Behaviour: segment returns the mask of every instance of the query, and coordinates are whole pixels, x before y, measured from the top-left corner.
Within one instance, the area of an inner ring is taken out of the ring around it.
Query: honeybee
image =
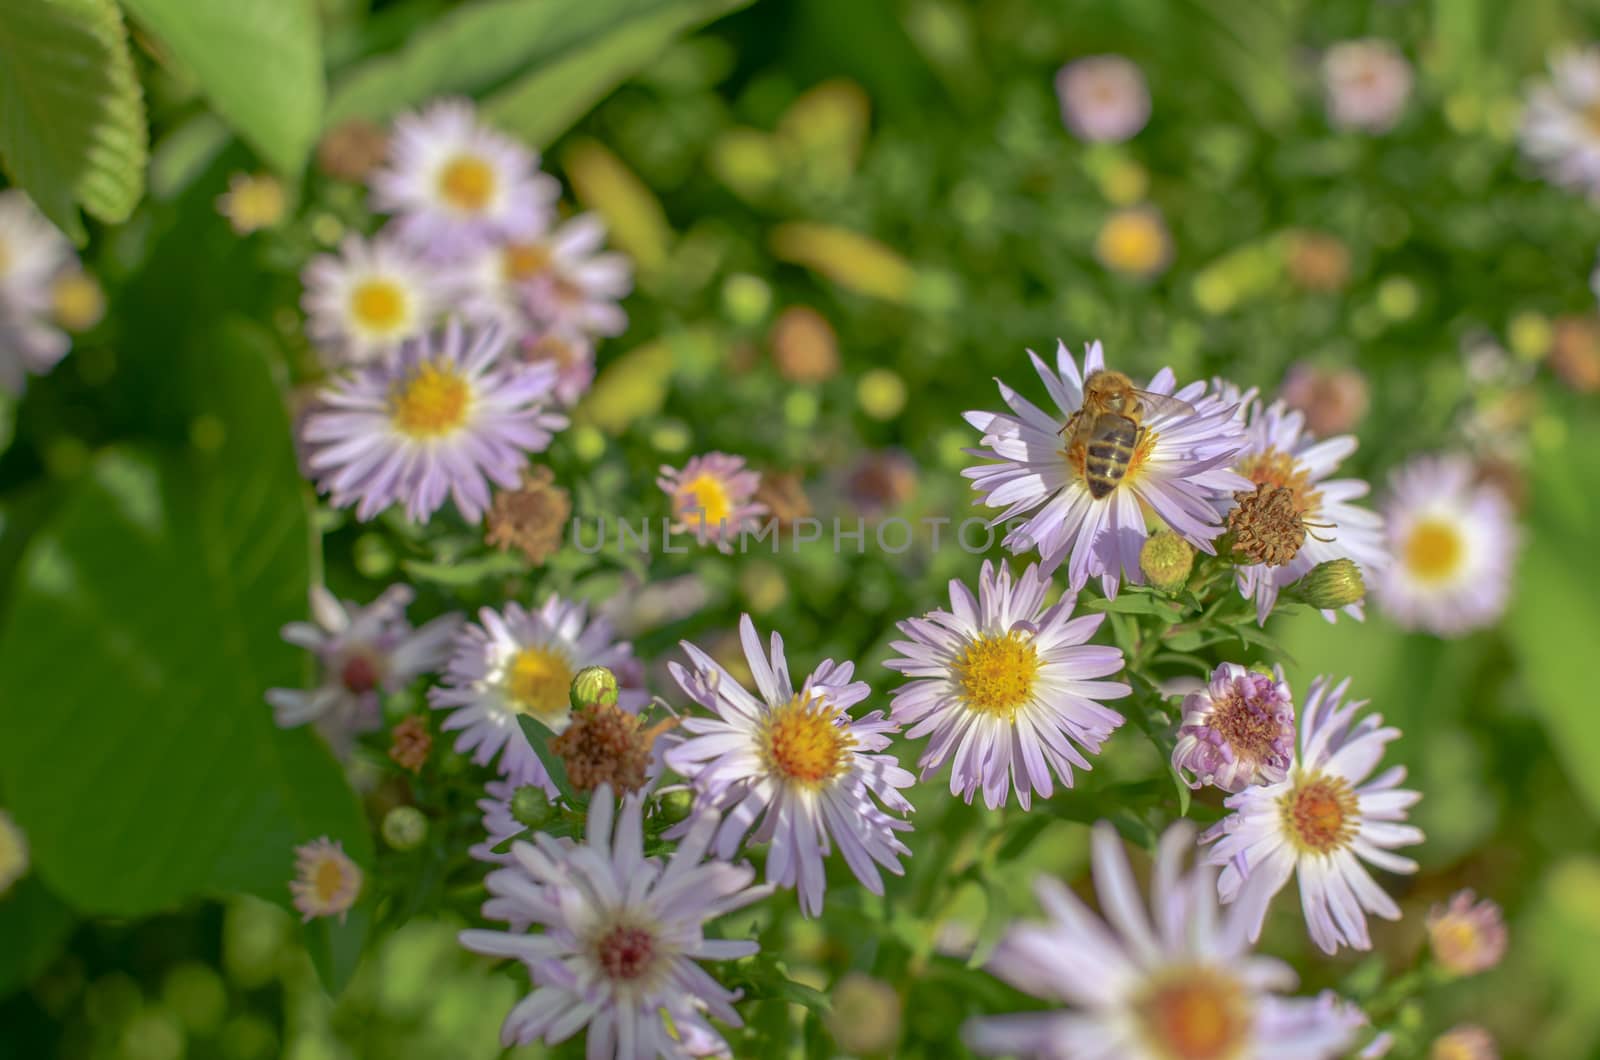
[[[1112,493],[1123,480],[1148,429],[1142,422],[1150,413],[1194,411],[1188,403],[1173,397],[1149,392],[1135,387],[1129,377],[1121,372],[1096,370],[1085,380],[1083,401],[1079,410],[1073,413],[1060,432],[1067,440],[1066,455],[1074,465],[1081,468],[1092,498],[1101,499]]]

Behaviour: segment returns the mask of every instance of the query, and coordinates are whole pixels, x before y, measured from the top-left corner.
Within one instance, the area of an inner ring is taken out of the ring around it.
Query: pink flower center
[[[655,941],[652,934],[638,927],[619,925],[600,938],[595,946],[596,960],[608,978],[618,981],[631,981],[640,978],[650,970],[656,956]]]
[[[355,654],[345,661],[340,676],[340,680],[346,690],[354,694],[363,694],[377,687],[379,677],[378,667],[369,655]]]

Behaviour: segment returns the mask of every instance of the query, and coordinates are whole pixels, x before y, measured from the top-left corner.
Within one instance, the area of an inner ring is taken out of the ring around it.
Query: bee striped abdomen
[[[1092,497],[1099,500],[1110,494],[1122,481],[1134,456],[1139,429],[1133,420],[1117,414],[1103,414],[1095,423],[1086,449],[1084,476]]]

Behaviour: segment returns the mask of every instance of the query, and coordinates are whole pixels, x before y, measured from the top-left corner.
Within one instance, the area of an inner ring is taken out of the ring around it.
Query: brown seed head
[[[414,714],[396,724],[391,731],[392,742],[388,753],[391,759],[403,768],[415,773],[419,772],[431,751],[432,737],[424,718]]]
[[[569,781],[578,791],[589,792],[607,782],[619,794],[638,790],[644,786],[655,739],[678,722],[676,718],[669,718],[647,729],[641,729],[641,719],[616,706],[596,703],[574,712],[570,723],[563,733],[550,742],[550,747],[563,761]]]
[[[520,549],[534,566],[542,565],[561,546],[563,533],[571,510],[570,496],[566,490],[554,485],[554,477],[549,468],[541,465],[524,471],[522,481],[518,489],[496,491],[486,521],[486,543],[505,551],[512,547]]]
[[[770,336],[772,354],[779,373],[786,380],[797,383],[819,383],[831,378],[839,371],[840,363],[836,333],[827,320],[814,310],[804,306],[793,306],[784,310],[775,321]]]
[[[388,134],[383,127],[363,119],[351,119],[335,126],[326,133],[317,146],[317,164],[323,172],[334,179],[357,183],[361,182],[384,161],[388,148]]]
[[[1234,536],[1234,550],[1253,562],[1277,567],[1289,563],[1303,545],[1308,532],[1291,488],[1262,484],[1253,492],[1241,491],[1235,494],[1236,506],[1227,517],[1227,528]]]

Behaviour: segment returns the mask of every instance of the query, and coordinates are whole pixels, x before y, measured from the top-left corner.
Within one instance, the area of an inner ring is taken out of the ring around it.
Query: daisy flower
[[[604,251],[605,225],[597,214],[587,213],[572,218],[549,230],[542,225],[530,226],[477,253],[460,273],[457,281],[468,293],[467,311],[501,320],[513,327],[520,321],[531,334],[554,330],[610,337],[625,331],[627,319],[618,302],[632,290],[631,261],[621,253]]]
[[[1393,561],[1373,592],[1386,614],[1400,625],[1451,637],[1492,624],[1502,615],[1507,603],[1518,534],[1509,505],[1500,492],[1488,484],[1475,484],[1472,466],[1463,456],[1418,457],[1392,474],[1384,510]]]
[[[1291,559],[1277,566],[1260,563],[1238,566],[1235,577],[1241,594],[1255,601],[1259,621],[1263,624],[1277,602],[1280,591],[1301,578],[1319,563],[1346,557],[1357,565],[1368,582],[1388,564],[1388,554],[1381,516],[1353,503],[1371,490],[1367,482],[1352,478],[1331,478],[1341,463],[1358,448],[1355,436],[1345,435],[1319,440],[1305,429],[1305,415],[1280,400],[1264,407],[1252,397],[1239,406],[1246,412],[1246,447],[1233,465],[1237,473],[1250,480],[1252,491],[1287,490],[1296,537],[1301,537]],[[1221,384],[1222,401],[1230,402],[1241,395],[1229,384]],[[1361,602],[1344,607],[1345,612],[1359,619],[1364,614]],[[1236,499],[1223,500],[1219,509],[1224,515],[1237,506]],[[1335,611],[1322,612],[1331,621]]]
[[[277,724],[284,729],[315,722],[336,748],[346,748],[355,733],[376,730],[381,724],[380,693],[395,693],[441,665],[462,619],[456,614],[443,615],[414,630],[407,621],[404,612],[415,596],[409,585],[392,585],[365,607],[348,600],[342,602],[320,584],[310,589],[311,622],[291,622],[281,629],[284,641],[313,653],[319,668],[318,684],[310,690],[275,688],[267,690],[264,698],[273,708]]]
[[[531,365],[502,361],[503,336],[492,328],[469,334],[453,319],[440,337],[409,343],[384,363],[364,367],[320,392],[320,407],[305,418],[301,431],[319,490],[329,494],[335,508],[355,504],[357,519],[368,520],[393,504],[403,502],[410,521],[425,521],[450,498],[466,521],[478,523],[491,502],[489,483],[511,489],[519,483],[527,454],[546,449],[554,433],[568,425],[566,417],[545,409],[556,374],[549,364]]]
[[[1390,872],[1415,873],[1416,862],[1392,853],[1393,848],[1422,842],[1420,829],[1401,823],[1420,794],[1398,787],[1405,777],[1405,767],[1395,766],[1369,780],[1386,744],[1400,736],[1399,729],[1382,726],[1381,715],[1353,719],[1366,700],[1342,704],[1349,679],[1330,688],[1328,679],[1318,677],[1309,688],[1300,723],[1300,746],[1285,779],[1277,783],[1249,787],[1225,801],[1233,813],[1204,833],[1201,842],[1215,842],[1206,859],[1224,867],[1217,883],[1223,902],[1237,902],[1239,914],[1251,924],[1251,939],[1258,936],[1270,900],[1296,873],[1310,936],[1329,955],[1342,945],[1371,949],[1365,911],[1392,920],[1400,918],[1400,907],[1374,882],[1363,861]]]
[[[1055,85],[1063,122],[1073,134],[1086,141],[1115,143],[1126,141],[1143,129],[1150,116],[1151,102],[1145,79],[1139,67],[1127,59],[1117,55],[1098,55],[1076,60],[1062,67],[1056,76]]]
[[[1329,995],[1314,999],[1282,996],[1297,983],[1293,969],[1275,959],[1253,954],[1238,911],[1218,911],[1212,872],[1202,865],[1184,871],[1183,856],[1193,843],[1193,829],[1186,821],[1173,824],[1161,837],[1152,871],[1148,912],[1114,828],[1100,821],[1093,835],[1093,875],[1102,915],[1097,917],[1071,889],[1047,875],[1037,879],[1034,890],[1049,922],[1014,924],[1002,938],[987,966],[991,973],[1031,995],[1064,1006],[1060,1009],[973,1019],[963,1036],[976,1053],[1060,1060],[1172,1060],[1176,1058],[1274,1058],[1278,1060],[1320,1060],[1340,1056],[1353,1037],[1359,1015]]]
[[[216,199],[217,211],[228,220],[235,234],[245,236],[260,230],[275,227],[283,221],[287,208],[287,197],[282,182],[268,174],[248,174],[237,172],[230,175],[227,191]]]
[[[1062,432],[1082,404],[1085,379],[1106,367],[1100,342],[1088,345],[1082,372],[1063,344],[1058,344],[1056,372],[1029,350],[1032,362],[1059,412],[1047,413],[1001,382],[1000,394],[1015,415],[972,411],[964,419],[983,434],[982,447],[969,453],[998,460],[963,470],[987,505],[1004,509],[992,522],[994,526],[1027,515],[1003,540],[1013,554],[1037,548],[1048,573],[1066,561],[1070,590],[1079,591],[1091,576],[1099,576],[1106,596],[1115,597],[1121,577],[1140,585],[1139,552],[1147,536],[1147,510],[1198,549],[1214,554],[1213,540],[1221,531],[1214,498],[1253,486],[1228,468],[1245,443],[1234,409],[1204,395],[1205,385],[1198,382],[1175,392],[1173,372],[1165,368],[1150,381],[1148,392],[1177,399],[1150,410],[1142,419],[1143,434],[1122,481],[1102,498],[1092,497],[1082,465],[1068,457],[1068,442]]]
[[[1053,793],[1052,772],[1071,788],[1074,768],[1091,769],[1082,750],[1096,754],[1104,741],[1126,719],[1098,701],[1128,696],[1128,684],[1096,680],[1123,670],[1124,654],[1115,647],[1086,644],[1107,616],[1098,613],[1073,619],[1073,596],[1047,608],[1043,605],[1050,579],[1032,564],[1015,581],[1004,562],[997,571],[987,560],[982,567],[977,598],[959,579],[950,583],[951,608],[897,623],[907,640],[890,643],[900,656],[883,664],[913,679],[894,691],[891,721],[908,728],[907,738],[932,737],[918,763],[923,779],[951,759],[950,790],[970,803],[980,786],[991,810],[1004,804],[1012,786],[1024,811],[1030,808],[1033,791],[1048,799]]]
[[[4,897],[18,880],[27,874],[30,866],[29,848],[25,834],[7,811],[0,810],[0,898]]]
[[[481,124],[471,103],[462,99],[436,102],[420,113],[401,116],[394,123],[387,164],[371,176],[374,205],[378,211],[397,214],[398,233],[409,244],[437,260],[452,260],[526,227],[548,223],[560,188],[553,178],[537,170],[538,157],[514,140]]]
[[[630,644],[616,640],[610,622],[601,617],[590,618],[586,606],[551,594],[539,609],[531,611],[511,602],[503,611],[481,609],[478,623],[468,623],[459,634],[440,685],[428,691],[431,706],[451,712],[442,725],[444,731],[462,730],[454,746],[459,753],[472,752],[474,761],[485,766],[499,756],[496,770],[514,786],[537,785],[554,798],[557,790],[518,723],[518,716],[534,717],[557,734],[565,730],[570,718],[570,687],[577,672],[591,666],[614,668],[632,656]],[[625,710],[636,711],[648,701],[647,692],[623,689],[617,701]]]
[[[755,524],[755,520],[767,512],[766,505],[752,500],[760,486],[760,474],[745,468],[745,458],[716,452],[693,457],[681,471],[663,464],[659,469],[658,486],[671,498],[674,521],[671,528],[674,532],[692,532],[700,544],[714,542],[725,551],[730,549],[732,541]]]
[[[594,340],[580,331],[561,329],[550,329],[524,336],[519,343],[522,358],[530,363],[548,363],[554,366],[557,372],[553,389],[554,398],[564,407],[571,407],[587,392],[594,380],[596,372]]]
[[[382,236],[370,241],[352,235],[342,243],[338,254],[319,255],[308,264],[301,275],[304,289],[301,304],[308,317],[307,329],[314,340],[340,364],[365,364],[396,350],[405,341],[420,338],[432,322],[444,299],[434,271],[400,245]]]
[[[1272,676],[1232,663],[1218,665],[1206,686],[1184,698],[1178,739],[1172,755],[1172,766],[1193,789],[1209,783],[1227,792],[1238,792],[1252,784],[1276,784],[1286,779],[1293,752],[1295,731],[1293,699],[1279,667]]]
[[[518,786],[503,780],[492,780],[485,784],[485,797],[478,800],[476,804],[482,815],[481,822],[486,836],[485,840],[469,848],[469,855],[474,859],[493,864],[508,864],[513,860],[509,852],[497,853],[494,851],[508,840],[527,833],[528,827],[516,819],[512,809],[512,802]]]
[[[910,822],[886,814],[878,803],[899,814],[910,813],[912,806],[899,791],[915,781],[885,750],[896,727],[878,711],[854,718],[848,711],[871,693],[866,683],[852,680],[853,664],[824,660],[796,691],[790,677],[780,635],[772,633],[769,658],[748,615],[741,616],[740,640],[759,695],[752,695],[706,653],[684,641],[691,667],[670,663],[669,671],[687,695],[715,717],[685,716],[683,741],[666,752],[666,764],[693,784],[697,812],[724,814],[714,842],[718,858],[730,858],[754,825],[753,842],[771,843],[766,865],[766,880],[784,887],[798,886],[801,909],[807,917],[821,913],[826,882],[823,862],[835,841],[851,871],[873,894],[884,894],[878,865],[899,876],[903,871],[898,858],[911,852],[894,833],[911,830]]]
[[[1592,198],[1600,198],[1600,48],[1593,47],[1566,51],[1550,58],[1550,79],[1536,84],[1529,92],[1523,115],[1520,138],[1523,152],[1552,183],[1587,193]]]
[[[698,819],[667,860],[643,857],[642,795],[625,797],[617,811],[609,788],[601,787],[589,807],[584,844],[562,843],[542,833],[513,845],[511,863],[487,875],[484,917],[511,923],[513,930],[466,930],[459,935],[463,947],[478,953],[520,960],[528,968],[535,989],[508,1014],[501,1035],[502,1044],[558,1044],[587,1027],[587,1057],[626,1060],[685,1056],[684,1028],[695,1027],[697,1041],[712,1033],[703,1012],[735,1027],[742,1025],[733,1005],[740,995],[721,986],[696,962],[744,958],[759,951],[756,941],[706,938],[705,923],[765,897],[771,889],[752,885],[753,868],[704,858],[718,822],[713,818]],[[537,925],[543,930],[528,934],[526,925]]]
[[[1378,133],[1386,132],[1400,119],[1411,91],[1413,78],[1411,67],[1399,49],[1385,39],[1367,39],[1342,42],[1329,48],[1323,59],[1322,71],[1329,122],[1336,127]]]
[[[1467,889],[1455,893],[1447,905],[1435,905],[1427,916],[1426,927],[1432,952],[1439,966],[1454,976],[1478,974],[1496,966],[1502,959],[1507,947],[1507,931],[1499,905],[1491,900],[1477,901],[1473,890]]]
[[[16,188],[0,191],[0,299],[37,309],[48,304],[47,292],[54,277],[76,260],[70,241],[46,219],[24,192]]]
[[[23,392],[29,375],[41,376],[49,373],[71,349],[71,340],[67,334],[24,306],[7,302],[0,296],[0,389],[18,396]]]
[[[363,875],[360,869],[343,850],[342,843],[324,836],[295,848],[295,877],[289,884],[295,908],[303,914],[303,921],[337,915],[342,923],[360,895],[363,884]]]

